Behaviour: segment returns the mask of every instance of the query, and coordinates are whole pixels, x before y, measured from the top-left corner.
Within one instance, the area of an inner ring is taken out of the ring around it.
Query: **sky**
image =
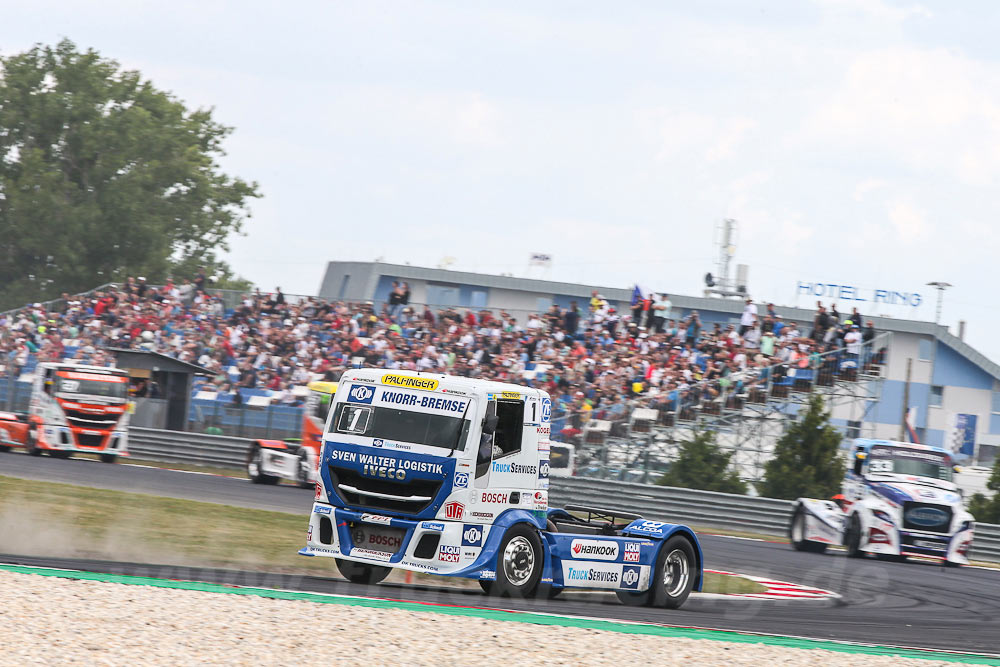
[[[733,262],[747,264],[754,299],[811,308],[817,297],[802,293],[799,283],[849,285],[864,302],[835,298],[842,312],[857,304],[864,314],[934,320],[936,293],[925,283],[946,280],[942,323],[968,322],[967,342],[1000,361],[1000,311],[993,291],[1000,236],[993,234],[1000,209],[1000,3],[837,0],[654,2],[261,2],[105,0],[99,3],[36,0],[7,7],[0,25],[0,53],[7,55],[66,37],[136,70],[192,107],[212,107],[215,119],[235,128],[220,164],[227,173],[259,182],[263,198],[252,203],[252,216],[226,256],[237,273],[266,289],[315,294],[328,260],[381,261],[464,270],[699,295],[705,272],[715,271],[717,227],[727,217],[739,225]],[[920,307],[873,302],[877,290],[923,295]],[[531,252],[552,255],[551,268],[528,267]]]

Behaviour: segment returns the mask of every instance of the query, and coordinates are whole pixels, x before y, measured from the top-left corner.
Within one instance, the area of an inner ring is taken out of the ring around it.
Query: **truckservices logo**
[[[382,384],[414,389],[418,389],[428,391],[434,391],[439,386],[439,381],[431,378],[417,377],[389,374],[382,376]]]

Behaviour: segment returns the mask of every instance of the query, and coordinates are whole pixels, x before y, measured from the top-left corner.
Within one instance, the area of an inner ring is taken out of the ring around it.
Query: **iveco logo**
[[[905,515],[906,520],[914,524],[922,526],[935,526],[947,521],[949,517],[948,513],[940,509],[925,507],[919,507],[908,510]]]

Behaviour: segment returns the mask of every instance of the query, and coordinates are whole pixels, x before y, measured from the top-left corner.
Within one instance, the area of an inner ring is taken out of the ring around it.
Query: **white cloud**
[[[925,212],[909,201],[903,200],[897,200],[887,205],[887,216],[895,231],[898,239],[906,243],[913,243],[926,237],[931,229],[927,221]]]
[[[882,22],[896,24],[915,17],[922,18],[933,18],[932,11],[921,5],[899,6],[889,4],[880,0],[814,0],[818,5],[829,13],[852,16],[864,16]]]

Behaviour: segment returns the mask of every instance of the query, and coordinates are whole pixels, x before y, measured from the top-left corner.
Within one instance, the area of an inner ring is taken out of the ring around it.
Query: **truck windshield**
[[[117,376],[106,376],[96,375],[91,378],[85,378],[82,373],[73,373],[74,377],[58,377],[57,392],[98,396],[106,398],[123,399],[127,397],[128,384],[125,379]]]
[[[458,417],[447,416],[423,412],[409,411],[396,408],[347,404],[342,403],[338,406],[332,426],[337,432],[383,440],[419,444],[451,450],[458,442],[458,450],[463,450],[471,422]]]
[[[948,481],[952,481],[952,465],[948,456],[938,452],[900,448],[874,447],[871,452],[868,465],[869,472],[875,474],[895,474],[915,476]]]

